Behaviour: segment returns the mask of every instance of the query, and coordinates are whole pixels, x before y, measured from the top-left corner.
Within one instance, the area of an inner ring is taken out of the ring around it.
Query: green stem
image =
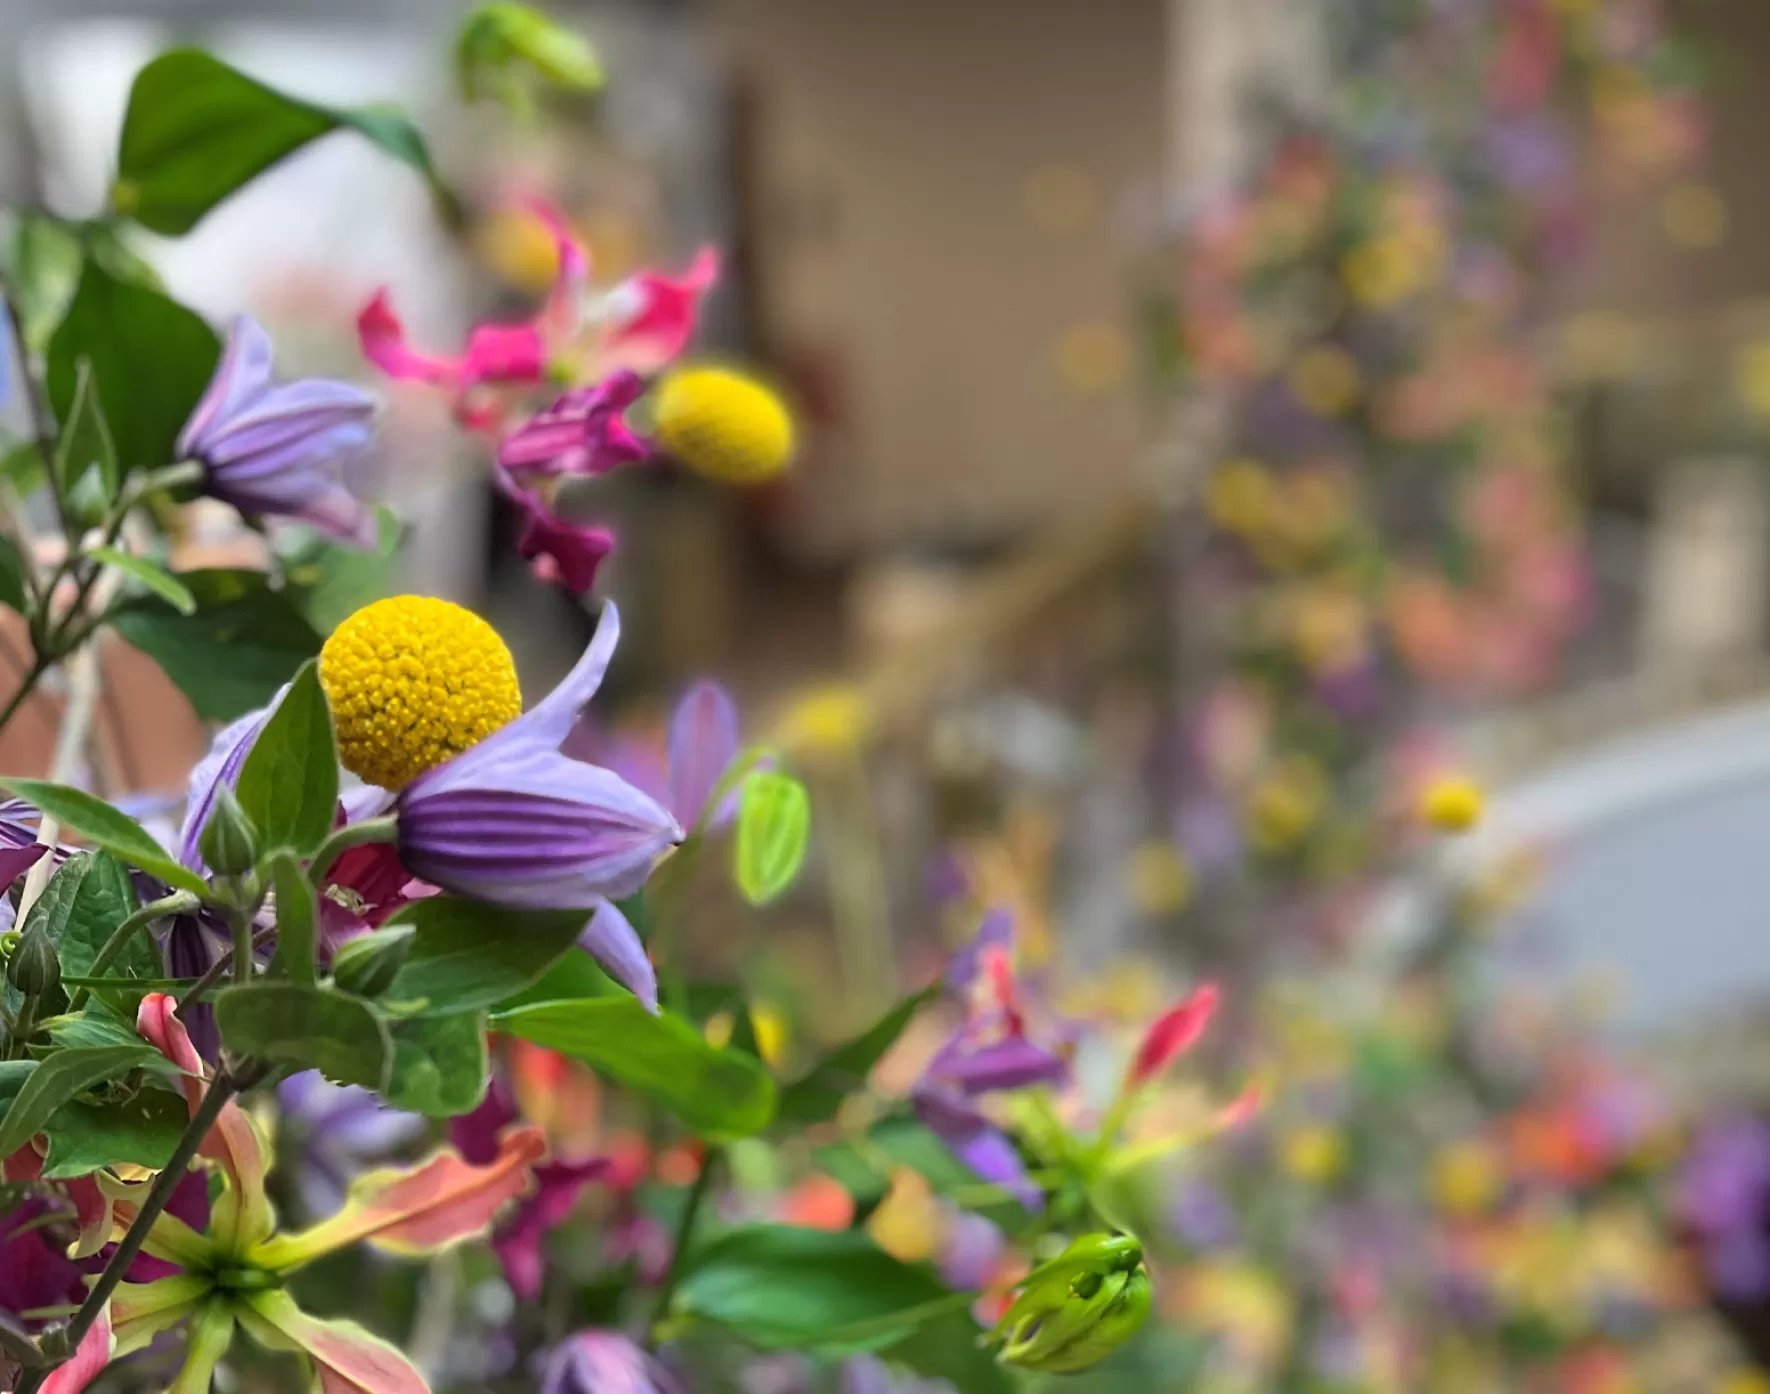
[[[646,1349],[654,1349],[657,1343],[658,1332],[668,1312],[671,1301],[685,1271],[685,1259],[694,1226],[700,1210],[710,1191],[714,1171],[723,1157],[723,1148],[709,1147],[702,1161],[701,1168],[688,1194],[675,1233],[670,1265],[662,1283],[649,1325],[646,1341]]]
[[[216,1074],[164,1167],[160,1171],[137,1214],[70,1324],[56,1333],[58,1363],[73,1354],[142,1249],[149,1234],[221,1112],[240,1086],[226,1067]],[[26,1370],[18,1385],[16,1394],[34,1394],[45,1371]]]
[[[323,842],[313,856],[309,870],[309,879],[316,889],[322,887],[325,874],[344,851],[364,844],[392,842],[396,840],[398,831],[396,815],[390,814],[379,817],[361,820],[337,829]]]
[[[233,935],[233,979],[236,984],[248,982],[254,974],[256,967],[253,945],[253,928],[251,916],[243,911],[235,910],[229,916]]]
[[[116,960],[135,933],[160,919],[197,909],[200,903],[195,894],[179,891],[143,906],[124,920],[106,940],[84,976],[95,978],[103,976],[105,970]],[[78,1012],[89,998],[90,989],[82,985],[74,994],[67,1009],[69,1014]]]
[[[0,730],[4,729],[23,704],[33,692],[50,665],[40,654],[34,654],[31,665],[21,678],[19,686],[0,713]]]
[[[26,1042],[37,1030],[36,1014],[39,997],[33,993],[23,993],[17,1010],[8,1026],[8,1036],[5,1048],[5,1058],[15,1058],[22,1053]]]

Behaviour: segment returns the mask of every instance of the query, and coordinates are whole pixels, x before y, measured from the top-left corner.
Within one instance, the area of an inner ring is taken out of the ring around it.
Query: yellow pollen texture
[[[738,373],[716,368],[692,368],[673,371],[660,383],[655,400],[655,424],[658,440],[671,455],[696,472],[720,482],[743,485],[761,483],[779,474],[787,466],[794,449],[792,420],[778,396],[757,381]]]
[[[481,618],[452,603],[430,597],[404,596],[377,601],[346,618],[322,647],[318,673],[333,714],[341,764],[367,782],[393,791],[476,744],[521,714],[521,693],[511,654],[495,630]]]

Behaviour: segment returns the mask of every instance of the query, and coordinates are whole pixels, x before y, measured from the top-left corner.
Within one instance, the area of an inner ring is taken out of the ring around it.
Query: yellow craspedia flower
[[[1770,1378],[1754,1368],[1742,1367],[1731,1372],[1722,1379],[1717,1394],[1770,1394]]]
[[[343,620],[321,650],[318,673],[333,714],[341,764],[369,783],[397,791],[419,775],[472,747],[521,714],[521,694],[512,656],[494,628],[458,605],[432,597],[402,596],[377,601]]]
[[[655,428],[658,440],[671,455],[696,472],[720,482],[745,485],[762,483],[778,475],[788,465],[795,445],[792,419],[778,395],[753,378],[722,368],[700,367],[676,369],[665,376],[655,395]]]
[[[1291,1129],[1280,1141],[1280,1160],[1284,1170],[1296,1180],[1312,1185],[1324,1184],[1335,1179],[1343,1168],[1345,1157],[1344,1143],[1336,1131],[1317,1125]]]
[[[794,753],[817,755],[853,750],[865,737],[870,722],[866,701],[859,689],[850,684],[832,684],[807,692],[786,710],[777,729],[776,740]]]
[[[1503,1173],[1500,1161],[1488,1145],[1471,1141],[1445,1148],[1433,1162],[1430,1183],[1433,1200],[1441,1210],[1453,1216],[1466,1217],[1480,1213],[1489,1207],[1498,1196],[1503,1185]]]
[[[1429,825],[1441,831],[1456,833],[1467,831],[1479,821],[1483,810],[1483,795],[1479,785],[1465,776],[1451,775],[1435,779],[1426,789],[1421,801],[1421,814]]]

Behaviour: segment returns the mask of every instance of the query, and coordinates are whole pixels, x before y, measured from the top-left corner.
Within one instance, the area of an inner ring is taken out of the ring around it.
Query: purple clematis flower
[[[651,446],[627,426],[622,415],[645,390],[644,380],[631,371],[621,370],[593,385],[567,393],[505,438],[497,450],[497,465],[514,473],[546,475],[600,475],[651,456]]]
[[[660,1361],[626,1336],[613,1331],[585,1330],[565,1339],[548,1360],[541,1384],[541,1394],[686,1394],[686,1386]]]
[[[241,315],[233,323],[215,375],[177,440],[179,456],[200,461],[208,472],[204,491],[247,514],[295,517],[339,539],[360,546],[373,546],[376,536],[375,516],[342,484],[340,469],[364,451],[370,439],[375,408],[371,398],[348,384],[318,378],[280,384],[273,381],[270,337],[254,319]]]
[[[613,903],[643,887],[657,858],[684,837],[672,813],[610,770],[575,758],[561,750],[581,712],[600,685],[619,638],[618,612],[607,604],[596,634],[578,665],[543,702],[471,749],[416,777],[395,798],[401,862],[421,881],[481,902],[525,908],[583,908],[594,912],[580,943],[651,1009],[656,1011],[656,975],[635,930]]]
[[[574,757],[607,766],[665,807],[685,829],[719,828],[736,814],[736,793],[723,800],[716,810],[709,809],[711,797],[739,752],[738,716],[731,698],[719,684],[704,680],[691,687],[672,712],[663,762],[648,744],[602,734],[588,712],[579,718],[563,748]]]
[[[607,1157],[597,1157],[581,1162],[548,1161],[533,1168],[535,1187],[493,1231],[491,1243],[511,1288],[521,1302],[533,1302],[542,1292],[545,1235],[569,1216],[585,1186],[605,1177],[613,1165]],[[498,1136],[519,1118],[495,1074],[479,1107],[450,1121],[450,1138],[466,1162],[485,1166],[498,1156]]]
[[[324,1079],[316,1070],[291,1075],[277,1086],[277,1103],[282,1120],[296,1124],[300,1132],[296,1182],[311,1219],[328,1217],[343,1205],[350,1181],[362,1170],[422,1137],[428,1125],[422,1116],[389,1108],[372,1092],[356,1086],[339,1086]]]

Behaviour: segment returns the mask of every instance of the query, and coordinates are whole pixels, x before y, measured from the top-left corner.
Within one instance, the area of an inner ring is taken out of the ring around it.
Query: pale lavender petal
[[[669,736],[670,809],[681,823],[690,829],[700,822],[711,794],[738,751],[738,728],[736,708],[724,690],[711,681],[697,683],[674,709]]]
[[[272,351],[268,334],[251,316],[240,315],[232,323],[215,374],[178,438],[176,452],[180,458],[189,458],[200,452],[202,440],[218,423],[246,407],[270,383]]]
[[[1003,1187],[1029,1210],[1038,1208],[1043,1194],[1031,1181],[1017,1151],[975,1106],[962,1097],[941,1089],[918,1086],[911,1098],[918,1119],[935,1134],[969,1170],[986,1182]]]
[[[658,992],[655,970],[635,929],[620,909],[611,901],[605,900],[597,909],[578,939],[579,946],[590,953],[616,981],[629,989],[647,1010],[655,1014],[658,1010]]]
[[[681,829],[663,808],[607,770],[571,760],[553,750],[503,746],[494,761],[478,758],[496,737],[408,784],[398,799],[400,858],[417,879],[470,898],[500,904],[538,908],[592,908],[605,897],[620,899],[642,887],[659,855],[682,838]]]
[[[184,821],[179,834],[178,856],[181,863],[200,874],[208,873],[198,850],[202,829],[212,809],[218,788],[223,784],[234,786],[253,743],[288,689],[286,684],[266,707],[245,715],[225,727],[215,738],[208,752],[192,770],[189,780]]]
[[[947,1286],[960,1291],[981,1290],[999,1272],[1007,1247],[1005,1237],[996,1225],[983,1216],[954,1207],[949,1212],[945,1243],[936,1258],[936,1266]]]

